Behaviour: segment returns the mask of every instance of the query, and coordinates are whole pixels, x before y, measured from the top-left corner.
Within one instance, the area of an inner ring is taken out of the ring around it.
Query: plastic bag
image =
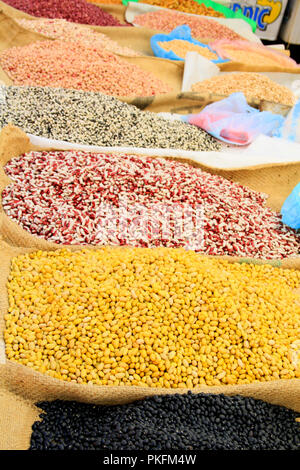
[[[176,39],[180,40],[184,40],[196,45],[206,48],[215,54],[215,51],[209,46],[193,39],[191,35],[191,28],[187,25],[181,25],[174,29],[171,33],[167,34],[157,34],[151,37],[150,41],[151,47],[155,56],[172,60],[184,61],[184,59],[175,54],[173,51],[167,51],[161,47],[158,43],[161,42],[168,42]],[[211,61],[214,63],[221,63],[228,62],[228,59],[219,58]]]
[[[282,125],[276,133],[276,136],[282,138],[289,140],[293,142],[300,142],[300,99],[296,104],[291,110],[288,114]]]
[[[283,205],[281,210],[282,218],[282,222],[290,227],[294,229],[300,229],[300,183],[299,183],[285,201]]]
[[[259,134],[271,135],[284,123],[284,118],[280,115],[273,114],[269,112],[261,112],[254,108],[248,105],[245,96],[241,93],[234,93],[227,98],[207,106],[199,113],[186,116],[182,119],[192,125],[200,127],[218,139],[230,144],[241,145],[247,145],[253,141]]]
[[[277,50],[269,48],[261,44],[253,43],[246,41],[233,41],[222,39],[210,43],[210,45],[222,59],[230,59],[234,61],[240,62],[244,62],[244,61],[236,59],[234,52],[228,50],[228,48],[232,49],[238,52],[245,52],[245,61],[253,63],[254,59],[253,54],[257,54],[257,59],[264,59],[267,61],[269,58],[274,64],[274,66],[286,68],[295,68],[300,67],[296,61],[287,56],[283,53]],[[247,52],[248,54],[248,60],[247,57]]]

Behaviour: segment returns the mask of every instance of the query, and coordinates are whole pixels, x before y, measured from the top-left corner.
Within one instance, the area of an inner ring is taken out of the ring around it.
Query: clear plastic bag
[[[299,183],[285,201],[283,205],[281,210],[282,218],[282,222],[290,227],[294,229],[300,229],[300,183]]]
[[[230,144],[241,145],[248,145],[260,134],[271,135],[283,124],[284,118],[280,115],[273,114],[269,112],[261,112],[254,108],[248,105],[245,96],[241,93],[234,93],[227,98],[207,106],[199,114],[189,115],[183,119],[190,124],[200,127],[218,139]]]

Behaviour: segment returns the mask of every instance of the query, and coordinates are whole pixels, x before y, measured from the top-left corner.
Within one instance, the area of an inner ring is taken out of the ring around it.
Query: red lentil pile
[[[95,5],[89,3],[84,0],[5,0],[5,3],[19,10],[21,10],[35,17],[56,18],[62,18],[77,23],[104,26],[124,26],[115,18],[111,15]]]
[[[22,18],[20,19],[14,19],[18,24],[24,28],[37,33],[42,34],[47,37],[53,39],[59,39],[69,41],[73,41],[75,40],[87,45],[106,49],[114,53],[130,56],[142,56],[142,54],[127,47],[120,46],[117,42],[112,40],[104,34],[81,25],[75,24],[62,19],[28,19]]]
[[[139,247],[153,247],[158,246],[191,248],[210,255],[232,255],[268,259],[279,259],[300,254],[300,237],[293,230],[282,224],[279,214],[266,207],[267,195],[259,193],[215,175],[210,174],[180,162],[129,155],[113,155],[68,151],[30,152],[19,158],[14,158],[7,163],[5,170],[14,183],[7,186],[3,192],[3,207],[7,215],[32,234],[56,243],[73,244],[88,244],[131,245]],[[199,206],[202,226],[188,225],[182,233],[177,224],[182,215],[194,221],[198,214]],[[129,225],[123,225],[124,217]],[[127,213],[122,212],[126,205]]]
[[[3,51],[0,57],[0,64],[16,85],[26,85],[58,87],[88,91],[95,91],[114,96],[148,96],[172,91],[171,87],[139,67],[129,63],[106,50],[76,42],[54,41],[41,41],[22,47],[14,47]]]
[[[167,32],[171,32],[175,27],[185,24],[190,26],[192,37],[198,39],[207,40],[228,39],[233,40],[242,39],[240,35],[239,35],[229,28],[212,19],[208,19],[174,11],[160,10],[139,15],[134,18],[134,23],[143,26],[153,29]]]

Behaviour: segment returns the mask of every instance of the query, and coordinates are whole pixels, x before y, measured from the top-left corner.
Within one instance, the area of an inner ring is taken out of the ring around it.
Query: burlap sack
[[[218,170],[215,168],[202,165],[195,161],[180,157],[175,160],[187,162],[194,166],[221,176],[249,187],[254,190],[264,192],[269,195],[267,205],[274,210],[279,211],[284,201],[299,181],[300,167],[300,163],[292,163],[260,166],[249,169],[238,169]],[[1,198],[2,192],[6,185],[12,183],[5,173],[3,167],[11,158],[19,156],[24,153],[38,149],[38,147],[32,145],[27,135],[15,126],[8,125],[0,132],[0,234],[4,241],[14,246],[30,247],[40,249],[47,249],[56,248],[58,245],[53,243],[32,235],[23,229],[6,215],[3,210]],[[300,259],[293,259],[293,266],[300,266]],[[166,158],[175,159],[171,156]]]
[[[174,389],[128,386],[108,386],[86,385],[77,384],[56,379],[35,371],[30,368],[9,360],[5,360],[0,365],[0,385],[10,392],[34,403],[41,400],[51,400],[55,399],[74,400],[98,404],[121,404],[157,394],[186,393],[189,389]],[[285,406],[300,412],[300,379],[291,379],[289,380],[277,380],[266,382],[241,385],[208,386],[202,386],[192,390],[196,393],[224,393],[228,395],[241,395],[264,400],[271,403]],[[4,319],[8,306],[6,283],[10,270],[11,259],[17,255],[35,251],[35,248],[14,248],[0,241],[0,260],[2,268],[0,276],[0,338],[3,338]],[[72,251],[79,247],[71,247]],[[5,343],[2,339],[2,349]]]
[[[29,401],[0,387],[0,450],[28,450],[30,443],[31,431],[31,427],[34,422],[39,419],[40,410]]]

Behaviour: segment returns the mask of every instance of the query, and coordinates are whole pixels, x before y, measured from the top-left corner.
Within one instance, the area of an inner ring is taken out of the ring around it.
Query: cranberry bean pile
[[[72,23],[62,19],[43,19],[43,18],[34,20],[22,18],[20,19],[14,19],[20,26],[26,29],[43,35],[52,39],[59,39],[69,41],[73,41],[75,40],[87,45],[106,49],[112,52],[128,56],[141,56],[142,54],[127,47],[121,47],[117,42],[112,40],[107,36],[97,31],[97,32],[84,26]]]
[[[241,36],[229,28],[212,19],[208,19],[189,15],[174,11],[159,10],[139,15],[134,18],[134,23],[140,26],[143,26],[151,29],[170,32],[175,28],[184,24],[190,26],[193,39],[205,40],[204,39],[208,40],[227,39],[234,40],[241,39]]]
[[[277,259],[300,254],[300,238],[293,230],[282,224],[279,214],[266,207],[266,195],[179,162],[131,155],[113,155],[68,151],[44,152],[30,153],[9,161],[4,169],[13,182],[3,192],[3,207],[7,215],[32,234],[56,243],[81,244],[130,245],[140,247],[154,247],[158,246],[191,248],[210,255],[232,255],[268,259]],[[185,222],[184,230],[180,224],[183,218]]]
[[[107,13],[98,7],[89,3],[84,0],[4,0],[5,3],[19,10],[36,17],[53,18],[63,18],[72,22],[84,24],[103,26],[124,26],[114,17],[108,13]]]
[[[150,73],[145,71],[138,66],[129,63],[106,50],[74,41],[67,42],[59,40],[54,41],[39,41],[23,47],[13,47],[2,52],[0,56],[0,63],[5,72],[9,75],[13,82],[18,85],[29,85],[59,87],[89,91],[99,91],[108,95],[119,96],[148,96],[172,91],[171,87],[160,80]]]

